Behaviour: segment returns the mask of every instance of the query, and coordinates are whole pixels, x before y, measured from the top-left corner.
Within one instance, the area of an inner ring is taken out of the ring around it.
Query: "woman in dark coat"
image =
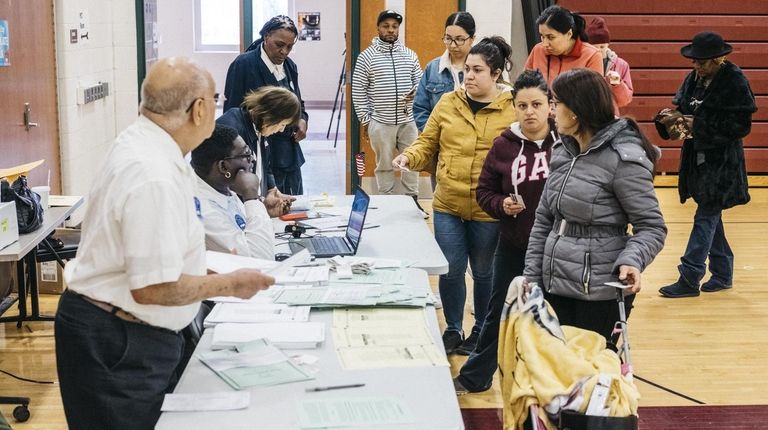
[[[722,210],[749,202],[747,179],[742,138],[750,134],[752,114],[756,111],[755,100],[749,83],[739,67],[724,58],[733,49],[715,32],[701,32],[694,37],[692,43],[681,48],[681,55],[692,60],[694,69],[686,78],[672,101],[678,110],[662,112],[657,118],[657,128],[662,138],[670,138],[669,132],[675,122],[684,121],[683,141],[678,187],[682,204],[691,196],[698,205],[686,250],[678,267],[680,275],[676,282],[659,290],[663,296],[672,298],[699,296],[699,291],[712,292],[732,288],[734,257],[725,235],[721,216]],[[699,283],[705,277],[707,257],[711,278],[700,287]]]
[[[226,78],[224,111],[239,108],[248,92],[264,86],[280,86],[292,91],[301,101],[301,118],[293,125],[284,131],[269,137],[271,167],[276,185],[281,192],[292,195],[304,194],[300,167],[305,161],[299,142],[306,137],[308,116],[304,106],[298,82],[297,64],[288,57],[296,41],[298,31],[294,23],[289,17],[281,15],[269,20],[260,31],[261,38],[253,42],[244,53],[238,56],[229,67]]]

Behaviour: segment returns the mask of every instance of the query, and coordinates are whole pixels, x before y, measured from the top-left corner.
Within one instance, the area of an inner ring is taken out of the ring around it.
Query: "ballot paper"
[[[426,317],[423,309],[338,309],[334,310],[332,332],[339,361],[345,369],[360,369],[398,367],[419,367],[448,366],[447,359],[435,342],[427,327]]]
[[[335,283],[373,284],[396,284],[401,285],[405,283],[404,271],[400,270],[372,270],[366,274],[352,274],[351,278],[345,279],[340,279],[336,273],[331,272],[329,281]]]
[[[433,345],[432,336],[429,334],[425,325],[412,327],[404,331],[402,325],[395,328],[390,325],[369,325],[367,326],[350,326],[343,328],[333,328],[334,345],[338,348],[343,347],[391,346],[410,345]]]
[[[250,405],[250,391],[237,391],[235,392],[197,393],[185,394],[165,394],[164,400],[160,411],[167,412],[219,411],[245,409]]]
[[[312,375],[304,370],[281,351],[264,338],[236,346],[236,350],[225,350],[202,353],[197,355],[200,360],[233,388],[239,390],[255,386],[265,386],[314,379]]]
[[[408,406],[399,399],[387,397],[350,397],[348,398],[323,398],[302,400],[299,406],[299,420],[301,429],[312,429],[353,426],[364,427],[411,423],[416,422]]]
[[[217,303],[205,319],[204,324],[206,328],[219,323],[244,323],[283,322],[305,322],[309,320],[310,306],[288,306],[283,304],[263,303]]]
[[[269,260],[259,259],[232,254],[212,251],[206,251],[206,260],[207,268],[212,271],[218,273],[229,273],[240,269],[247,268],[255,269],[266,272],[278,267],[281,263]]]
[[[304,323],[262,323],[258,324],[226,323],[217,324],[214,329],[211,349],[215,350],[228,348],[258,339],[265,338],[278,348],[285,349],[315,349],[325,340],[325,324],[317,322],[306,322]]]
[[[376,326],[393,326],[391,325],[414,327],[426,327],[427,323],[424,309],[375,308],[344,308],[333,310],[333,327],[336,328]]]
[[[297,306],[325,307],[330,306],[373,306],[377,304],[378,299],[381,295],[381,290],[380,286],[370,285],[360,285],[348,284],[341,286],[318,287],[308,288],[284,289],[280,295],[275,298],[275,303],[279,303]]]
[[[417,367],[449,366],[447,358],[438,351],[434,344],[429,345],[372,346],[362,347],[345,347],[337,348],[337,355],[342,366],[346,369],[402,368]]]

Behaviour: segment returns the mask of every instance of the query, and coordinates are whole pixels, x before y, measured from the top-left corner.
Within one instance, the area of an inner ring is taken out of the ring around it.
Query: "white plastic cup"
[[[44,210],[47,210],[49,206],[48,207],[50,188],[49,186],[36,186],[31,188],[31,190],[39,195],[41,204]]]

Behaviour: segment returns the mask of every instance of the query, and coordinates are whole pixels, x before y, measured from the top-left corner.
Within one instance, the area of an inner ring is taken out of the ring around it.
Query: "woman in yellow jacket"
[[[413,145],[393,160],[394,167],[404,170],[421,170],[427,167],[432,156],[439,150],[437,170],[437,184],[433,201],[435,238],[449,263],[449,273],[440,276],[439,287],[447,326],[442,338],[446,352],[467,355],[474,350],[490,299],[493,255],[497,239],[497,222],[480,208],[476,200],[476,188],[486,156],[493,142],[516,118],[509,87],[498,84],[505,66],[510,65],[511,47],[499,36],[484,39],[471,49],[465,63],[464,89],[445,94],[433,110],[422,133]],[[474,284],[475,323],[469,336],[465,340],[462,328],[463,313],[466,296],[465,274],[468,261],[471,268]]]

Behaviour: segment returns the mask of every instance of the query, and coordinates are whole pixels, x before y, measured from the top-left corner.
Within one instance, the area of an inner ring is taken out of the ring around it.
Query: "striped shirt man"
[[[367,124],[372,119],[380,123],[390,125],[397,125],[414,121],[412,106],[412,96],[405,101],[403,97],[412,93],[418,85],[422,75],[422,70],[416,52],[404,46],[400,40],[390,43],[383,41],[377,37],[372,40],[372,45],[366,49],[358,56],[352,77],[352,96],[354,108],[357,116],[362,124]]]

